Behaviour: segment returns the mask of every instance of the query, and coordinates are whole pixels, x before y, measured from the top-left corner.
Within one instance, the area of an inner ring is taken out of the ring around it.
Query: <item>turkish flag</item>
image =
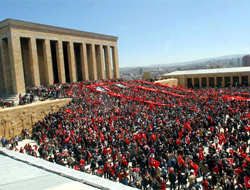
[[[246,153],[245,156],[245,157],[248,161],[249,163],[250,161],[250,159]]]
[[[71,109],[70,108],[64,111],[62,112],[65,113],[71,113]]]
[[[180,145],[180,139],[177,139],[176,142],[177,145]]]
[[[190,167],[194,169],[195,175],[196,177],[198,173],[198,168],[199,168],[197,164],[195,164],[191,159],[190,161]]]
[[[70,137],[68,137],[62,142],[67,142],[68,143],[70,141]]]
[[[122,159],[121,160],[123,165],[128,166],[128,163],[124,155],[122,155]]]
[[[233,165],[233,159],[231,158],[229,159],[225,159],[227,160],[229,165]]]
[[[199,158],[200,160],[204,160],[204,157],[202,147],[199,152]]]
[[[98,174],[102,175],[103,173],[102,167],[101,169],[100,167],[97,171],[97,175]]]
[[[75,165],[74,168],[74,169],[79,171],[80,170],[79,166]]]
[[[85,162],[82,158],[79,163],[81,167],[82,166],[85,166]]]
[[[135,172],[139,172],[140,170],[140,168],[133,168],[134,173]]]
[[[239,175],[243,172],[240,168],[238,168],[233,170]]]
[[[92,157],[92,154],[88,151],[87,150],[89,159],[93,158]]]
[[[160,166],[160,162],[156,160],[151,157],[150,156],[149,162],[149,166],[155,166],[153,167],[158,168]]]
[[[190,132],[191,130],[191,123],[189,122],[185,122],[184,125],[184,127],[188,129]]]
[[[250,188],[250,177],[245,177],[247,176],[244,177],[245,181],[245,186],[248,188]]]
[[[247,131],[250,131],[250,127],[246,126],[243,128]]]
[[[61,124],[58,125],[58,130],[62,129],[61,128]]]
[[[102,132],[101,131],[100,135],[102,142],[104,139],[104,137]]]
[[[184,156],[180,155],[178,157],[178,162],[179,164],[184,166],[185,168],[185,160],[184,162],[183,157]]]
[[[131,144],[128,138],[126,136],[125,141],[127,145],[130,145]]]
[[[182,129],[179,133],[178,131],[179,139],[181,139],[182,138],[184,130],[184,128],[182,128]]]
[[[230,149],[230,153],[233,158],[234,156],[234,154],[232,149]]]
[[[154,133],[153,132],[151,136],[154,142],[156,141],[156,137]]]
[[[115,111],[119,116],[120,114],[120,112],[118,108],[116,108]]]
[[[188,137],[187,136],[186,141],[189,145],[190,143],[190,141]]]
[[[151,124],[149,124],[149,127],[152,131],[153,129],[153,128]]]

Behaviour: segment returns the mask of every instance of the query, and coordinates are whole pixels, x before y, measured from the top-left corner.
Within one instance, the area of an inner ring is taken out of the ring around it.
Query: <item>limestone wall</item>
[[[170,78],[172,79],[167,79],[155,81],[155,83],[160,83],[165,84],[169,86],[174,86],[172,85],[177,86],[178,84],[178,79],[174,78]]]
[[[29,129],[29,133],[31,133],[32,129],[32,127],[37,121],[41,120],[49,113],[57,112],[60,108],[64,106],[72,100],[70,99],[64,99],[60,100],[54,100],[42,102],[35,103],[27,105],[14,107],[12,108],[8,108],[0,109],[0,139],[3,136],[8,139],[15,136],[16,135],[20,135],[23,128],[24,129]]]

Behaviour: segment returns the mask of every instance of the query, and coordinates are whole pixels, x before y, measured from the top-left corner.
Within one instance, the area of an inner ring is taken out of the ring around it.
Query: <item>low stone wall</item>
[[[169,86],[174,86],[172,85],[177,86],[178,84],[178,79],[174,78],[170,78],[172,79],[167,79],[155,81],[155,83],[160,83],[165,84]]]
[[[61,107],[62,107],[69,103],[71,100],[69,97],[68,99],[52,100],[48,100],[43,102],[39,102],[27,105],[8,108],[0,109],[0,137],[1,139],[4,135],[6,139],[10,139],[10,138],[15,136],[16,135],[20,135],[22,130],[24,129],[28,129],[30,134],[31,133],[33,125],[40,120],[41,120],[49,113],[51,113],[59,111]]]

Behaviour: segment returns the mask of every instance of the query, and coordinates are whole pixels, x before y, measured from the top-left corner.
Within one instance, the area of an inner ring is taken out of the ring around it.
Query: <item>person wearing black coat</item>
[[[175,190],[176,186],[175,185],[176,177],[175,173],[171,172],[169,174],[170,188],[170,190],[174,189]]]

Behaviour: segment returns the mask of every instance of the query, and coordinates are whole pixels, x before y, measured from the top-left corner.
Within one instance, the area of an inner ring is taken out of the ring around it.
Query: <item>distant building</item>
[[[250,66],[250,56],[249,55],[245,55],[246,56],[243,56],[242,60],[242,64],[243,68],[245,66]]]
[[[143,69],[141,67],[139,70],[139,74],[142,75],[143,73]]]
[[[241,59],[239,58],[237,58],[237,66],[240,66],[241,64]]]
[[[178,79],[178,83],[180,86],[189,87],[225,87],[242,85],[246,85],[246,86],[250,84],[250,67],[234,67],[230,68],[223,68],[211,69],[193,70],[177,71],[166,74],[162,76],[162,79],[171,79],[173,78]]]

